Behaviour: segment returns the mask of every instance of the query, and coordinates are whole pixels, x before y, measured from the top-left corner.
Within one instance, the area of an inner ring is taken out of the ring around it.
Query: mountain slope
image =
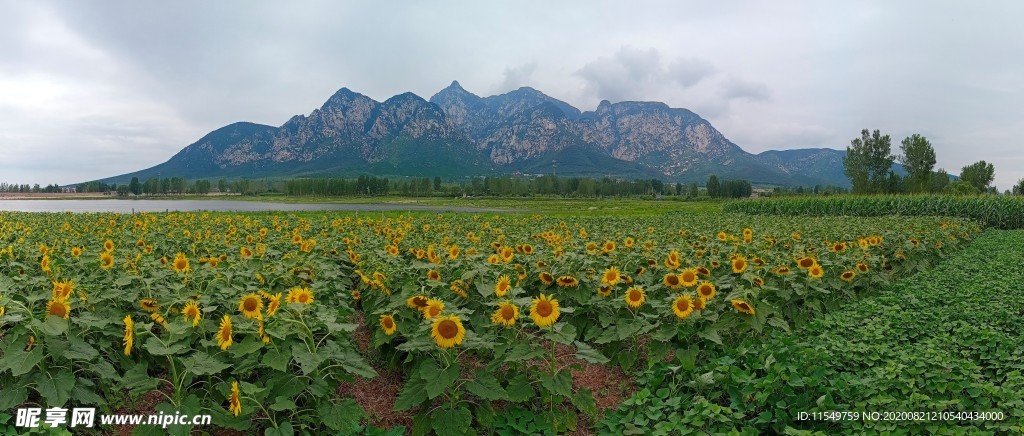
[[[359,175],[459,177],[494,174],[557,174],[569,176],[632,178],[656,178],[668,181],[703,182],[713,173],[724,179],[743,178],[760,185],[847,185],[841,166],[842,151],[825,149],[774,151],[754,155],[744,151],[696,113],[657,102],[601,102],[594,111],[585,112],[528,86],[499,95],[481,97],[467,91],[456,81],[427,100],[407,92],[380,102],[344,87],[308,115],[297,115],[278,127],[240,122],[215,130],[155,167],[103,180],[122,184],[132,177],[183,177],[187,178],[349,176]]]

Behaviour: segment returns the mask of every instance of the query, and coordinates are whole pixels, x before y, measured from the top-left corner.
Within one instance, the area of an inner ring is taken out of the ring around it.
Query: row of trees
[[[752,184],[745,180],[724,180],[720,181],[716,175],[710,175],[706,187],[708,196],[712,198],[746,198],[751,196],[753,192]]]
[[[11,193],[55,193],[63,191],[60,186],[56,184],[52,184],[42,187],[38,184],[31,185],[27,184],[0,183],[0,192]]]
[[[936,162],[936,153],[929,140],[920,134],[914,134],[901,140],[899,156],[892,153],[890,136],[881,134],[877,129],[870,133],[868,129],[862,129],[860,137],[852,140],[843,163],[845,173],[852,183],[852,192],[856,194],[942,192],[958,194],[985,193],[997,193],[996,188],[990,185],[994,179],[994,166],[982,160],[966,166],[962,168],[958,181],[950,181],[949,175],[944,169],[934,170]],[[893,164],[897,161],[903,165],[907,173],[904,178],[893,171]],[[1017,185],[1024,189],[1024,179]]]

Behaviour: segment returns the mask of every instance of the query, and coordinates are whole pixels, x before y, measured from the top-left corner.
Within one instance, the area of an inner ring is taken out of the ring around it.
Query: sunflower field
[[[643,218],[555,218],[524,214],[161,213],[157,214],[37,214],[0,212],[0,412],[22,407],[94,406],[104,413],[137,413],[139,398],[155,398],[151,413],[211,414],[216,427],[269,434],[367,432],[380,422],[376,413],[338,387],[396,372],[402,384],[388,405],[407,416],[413,434],[544,433],[571,431],[601,418],[594,391],[574,384],[573,367],[585,364],[629,372],[665,361],[693,362],[704,349],[730,343],[732,339],[790,329],[901,276],[921,271],[981,232],[975,221],[935,217],[893,218],[766,217],[735,214],[705,214]],[[170,427],[172,433],[189,434],[189,427]],[[518,412],[527,422],[509,420]]]

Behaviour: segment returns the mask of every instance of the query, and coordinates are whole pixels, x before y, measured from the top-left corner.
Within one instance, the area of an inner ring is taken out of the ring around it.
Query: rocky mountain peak
[[[831,180],[833,172],[823,171],[801,178],[813,162],[831,168],[838,161],[826,153],[812,159],[782,154],[758,157],[743,151],[696,113],[657,102],[630,101],[614,103],[603,99],[593,111],[585,112],[529,86],[482,98],[464,89],[457,80],[427,100],[409,91],[380,102],[344,87],[307,116],[296,115],[279,127],[237,123],[215,130],[159,166],[128,175],[145,176],[147,171],[193,178],[316,175],[414,175],[433,174],[453,176],[515,172],[529,174],[548,173],[556,160],[560,174],[656,178],[699,182],[712,173],[724,178],[741,177],[756,183],[786,184],[795,180],[841,185],[845,180]]]

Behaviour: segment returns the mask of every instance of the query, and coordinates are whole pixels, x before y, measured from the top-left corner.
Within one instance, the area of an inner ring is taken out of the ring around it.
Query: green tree
[[[974,187],[978,192],[987,192],[989,186],[994,179],[994,165],[981,160],[962,168],[960,178]]]
[[[951,182],[944,188],[943,192],[947,194],[958,195],[977,195],[980,191],[972,184],[963,180],[956,180],[958,181]]]
[[[1023,178],[1019,180],[1017,184],[1013,187],[1012,192],[1015,195],[1024,195],[1024,178]]]
[[[885,192],[889,180],[888,176],[895,158],[891,153],[891,141],[889,135],[882,135],[877,129],[870,133],[868,129],[862,129],[860,138],[855,138],[847,149],[847,156],[843,159],[844,171],[851,181],[854,193],[876,193]]]
[[[936,162],[936,154],[930,142],[924,137],[918,134],[914,134],[904,139],[901,143],[901,153],[899,160],[905,168],[908,174],[905,181],[907,190],[911,192],[922,192],[928,190],[931,180],[932,170]]]
[[[929,191],[935,193],[943,192],[943,191],[950,182],[949,175],[944,169],[941,169],[931,174],[929,186]]]
[[[128,188],[129,191],[136,196],[142,194],[142,186],[138,178],[139,177],[133,177],[130,181]]]
[[[719,197],[720,193],[720,184],[719,180],[716,175],[710,175],[706,186],[709,197],[714,198]]]

